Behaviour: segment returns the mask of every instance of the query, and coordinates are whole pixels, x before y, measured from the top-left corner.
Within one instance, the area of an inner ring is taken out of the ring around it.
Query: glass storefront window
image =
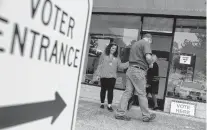
[[[144,17],[143,26],[143,31],[146,31],[159,32],[172,33],[173,23],[173,18],[169,18],[155,17]]]
[[[205,20],[197,20],[197,22],[191,22],[194,20],[183,20],[179,19],[178,22],[174,38],[172,63],[170,67],[170,72],[168,81],[167,96],[184,99],[196,101],[206,102],[206,89],[206,32],[205,25],[202,23],[205,23]]]
[[[99,60],[99,56],[103,53],[105,48],[110,42],[110,40],[113,40],[119,47],[119,58],[120,58],[122,62],[124,62],[128,61],[129,53],[129,49],[131,45],[134,41],[138,40],[139,35],[141,26],[141,18],[138,16],[134,16],[114,15],[92,15],[91,23],[90,28],[90,43],[88,51],[88,55],[85,78],[85,83],[89,83],[90,81],[93,77],[94,72],[95,72],[98,65]],[[117,78],[115,88],[124,89],[125,87],[125,70],[118,69],[117,72]],[[94,85],[100,85],[100,82],[95,82]]]
[[[191,29],[194,28],[205,28],[206,24],[206,21],[205,20],[195,19],[177,19],[176,22],[176,26],[177,28],[181,28],[184,27],[182,28],[191,27]]]

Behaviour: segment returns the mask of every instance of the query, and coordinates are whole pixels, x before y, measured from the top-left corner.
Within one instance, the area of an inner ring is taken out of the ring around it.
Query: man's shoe
[[[100,108],[104,109],[104,105],[101,105]]]
[[[143,122],[148,122],[154,120],[156,118],[156,114],[152,113],[151,115],[150,113],[150,117],[145,117],[143,118]]]
[[[107,109],[111,112],[113,112],[114,111],[112,107],[107,107]]]
[[[131,119],[131,118],[124,115],[125,116],[119,116],[115,115],[115,118],[119,120],[121,120],[130,121]]]

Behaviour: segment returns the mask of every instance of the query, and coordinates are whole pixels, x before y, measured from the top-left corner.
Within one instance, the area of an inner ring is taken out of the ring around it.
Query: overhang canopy
[[[194,16],[199,16],[206,17],[206,1],[204,0],[94,0],[93,7],[93,12],[103,12],[122,13],[129,13],[148,14],[156,14],[175,15]]]

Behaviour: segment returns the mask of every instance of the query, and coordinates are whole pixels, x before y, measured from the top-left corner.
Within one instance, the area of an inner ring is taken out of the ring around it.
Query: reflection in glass
[[[174,35],[173,52],[172,63],[170,68],[170,72],[168,81],[167,96],[170,96],[189,100],[206,102],[206,98],[202,95],[206,95],[206,36],[205,29],[185,28],[176,28],[175,37]]]
[[[172,33],[173,22],[173,18],[169,18],[155,17],[144,17],[143,27],[143,31],[146,31],[159,32]]]
[[[95,45],[90,45],[89,52],[88,61],[87,65],[87,69],[85,77],[85,82],[88,83],[93,77],[93,75],[97,67],[99,60],[99,58],[100,54],[104,52],[105,47],[109,44],[110,40],[115,42],[119,47],[119,58],[120,58],[122,62],[124,62],[128,61],[129,51],[130,47],[138,38],[139,34],[139,30],[141,27],[141,17],[137,16],[116,15],[92,15],[91,23],[90,28],[91,43]],[[124,70],[118,69],[117,72],[117,78],[115,88],[125,89],[125,75],[126,69]],[[99,82],[95,84],[100,84]]]

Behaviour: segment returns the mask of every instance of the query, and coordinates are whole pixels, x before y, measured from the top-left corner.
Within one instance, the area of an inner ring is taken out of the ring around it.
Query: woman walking
[[[112,42],[106,47],[105,52],[101,55],[98,67],[95,73],[94,78],[92,82],[100,79],[101,85],[101,89],[100,96],[101,104],[100,108],[104,109],[104,104],[106,92],[107,90],[108,92],[107,96],[108,100],[108,104],[107,108],[111,113],[113,110],[112,106],[113,97],[113,93],[114,87],[116,82],[117,70],[118,67],[123,69],[128,68],[129,64],[128,62],[124,63],[121,63],[121,61],[118,57],[118,46],[114,43]]]

